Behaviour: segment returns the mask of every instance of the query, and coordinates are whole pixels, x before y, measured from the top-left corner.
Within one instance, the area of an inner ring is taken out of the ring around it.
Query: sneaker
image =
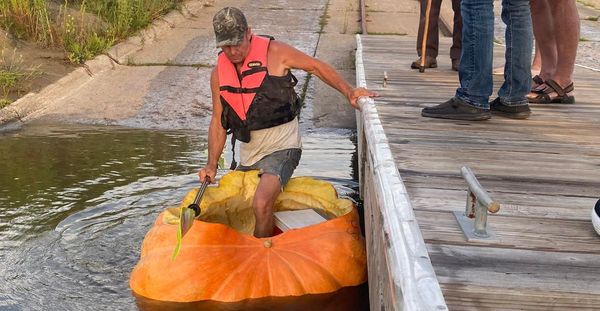
[[[426,57],[425,61],[425,65],[424,68],[437,68],[437,63],[436,58],[430,57]],[[421,63],[421,57],[418,58],[418,59],[413,62],[412,61],[411,68],[414,69],[420,69]]]
[[[490,102],[490,109],[492,113],[498,115],[509,118],[516,119],[526,119],[530,116],[531,112],[530,108],[526,103],[525,105],[511,106],[507,105],[501,102],[499,97],[494,100],[494,101]]]
[[[422,116],[426,117],[447,119],[466,120],[475,121],[491,119],[491,114],[489,109],[479,108],[468,104],[456,98],[451,98],[451,99],[441,104],[431,107],[422,108]]]
[[[591,214],[593,226],[599,236],[600,234],[600,200],[598,200],[595,206],[592,210],[592,214]]]

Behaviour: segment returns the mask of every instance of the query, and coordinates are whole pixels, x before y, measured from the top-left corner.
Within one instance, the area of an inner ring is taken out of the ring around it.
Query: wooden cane
[[[428,35],[429,27],[430,15],[432,0],[427,0],[426,10],[425,15],[425,22],[422,41],[421,50],[421,61],[419,69],[419,72],[422,73],[425,71],[426,53],[426,48]]]

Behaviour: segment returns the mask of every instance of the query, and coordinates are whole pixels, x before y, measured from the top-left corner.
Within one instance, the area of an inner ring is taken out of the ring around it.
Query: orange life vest
[[[297,79],[289,72],[284,76],[272,76],[268,74],[267,65],[267,54],[271,37],[251,36],[249,51],[240,70],[239,75],[234,64],[221,52],[218,57],[218,72],[220,88],[220,98],[223,108],[221,119],[223,127],[233,133],[235,139],[245,142],[250,142],[250,131],[272,127],[292,121],[298,115],[300,108],[300,101],[294,89]]]

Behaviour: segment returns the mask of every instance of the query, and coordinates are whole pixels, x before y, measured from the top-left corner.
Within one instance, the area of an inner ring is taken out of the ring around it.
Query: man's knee
[[[255,215],[258,221],[262,223],[266,221],[272,217],[273,210],[273,206],[277,197],[281,191],[281,185],[279,181],[279,177],[275,175],[264,173],[266,174],[262,174],[260,182],[255,194],[253,201],[253,207]]]
[[[272,196],[265,194],[259,194],[257,193],[254,198],[254,201],[252,202],[252,206],[254,209],[254,213],[258,218],[265,219],[273,216],[273,205],[275,204],[275,200]]]
[[[262,216],[268,216],[272,213],[273,205],[274,201],[266,196],[265,195],[257,194],[254,199],[253,203],[253,207],[255,211],[256,214]]]

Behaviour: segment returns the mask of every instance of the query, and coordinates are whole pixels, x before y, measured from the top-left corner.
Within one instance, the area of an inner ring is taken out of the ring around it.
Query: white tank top
[[[249,166],[254,164],[267,155],[277,151],[293,148],[302,148],[298,117],[287,123],[270,128],[252,131],[250,133],[251,138],[249,143],[241,143],[240,148],[240,164],[244,166]]]

